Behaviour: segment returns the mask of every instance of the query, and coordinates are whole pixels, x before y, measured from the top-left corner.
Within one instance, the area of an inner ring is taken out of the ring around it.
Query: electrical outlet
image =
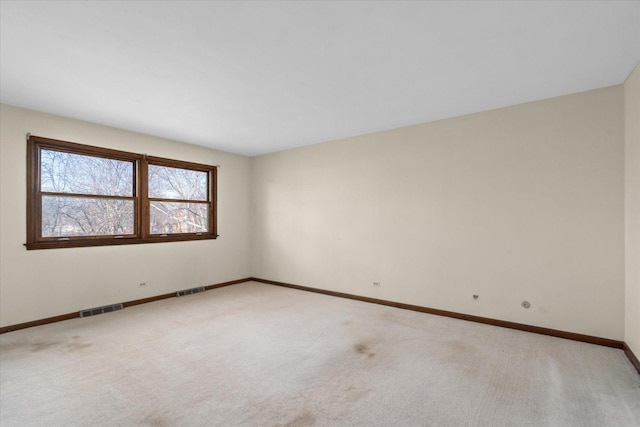
[[[373,285],[374,286],[379,287],[381,286],[380,282],[375,282],[374,280]]]

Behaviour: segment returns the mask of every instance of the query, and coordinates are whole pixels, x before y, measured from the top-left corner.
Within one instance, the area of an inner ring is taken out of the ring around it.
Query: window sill
[[[81,247],[89,247],[112,246],[136,244],[161,243],[168,242],[207,240],[215,240],[219,236],[211,234],[203,235],[173,235],[150,237],[144,239],[138,238],[104,238],[67,240],[61,241],[48,241],[28,243],[24,244],[27,250],[54,249]]]

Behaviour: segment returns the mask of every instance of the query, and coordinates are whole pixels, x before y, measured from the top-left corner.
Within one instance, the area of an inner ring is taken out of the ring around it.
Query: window
[[[216,238],[216,167],[212,166],[148,156],[38,137],[30,136],[27,143],[28,158],[27,207],[27,249],[36,249],[211,239]]]

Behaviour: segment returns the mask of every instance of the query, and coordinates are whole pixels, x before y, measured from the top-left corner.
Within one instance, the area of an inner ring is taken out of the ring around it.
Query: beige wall
[[[249,276],[250,215],[250,159],[245,157],[45,114],[3,105],[0,111],[0,252],[0,324],[4,326],[67,313],[97,306],[153,296],[186,288],[205,285],[243,278]],[[188,161],[221,165],[218,174],[218,231],[221,236],[216,240],[53,250],[25,250],[26,156],[26,132],[40,136]],[[137,285],[144,281],[149,285],[143,289]]]
[[[617,86],[258,157],[254,159],[3,105],[0,111],[0,324],[4,326],[102,305],[156,295],[190,287],[253,276],[627,341],[637,354],[640,350],[639,217],[640,203],[638,111],[638,69],[624,86]],[[25,251],[25,168],[26,132],[47,137],[222,166],[219,172],[219,240],[210,241],[33,251]],[[623,170],[626,128],[626,226],[627,264],[625,289],[624,246],[625,176]],[[533,306],[526,311],[519,304],[529,300]],[[139,289],[140,282],[151,284]]]
[[[625,214],[626,221],[625,240],[626,289],[625,300],[626,304],[625,313],[625,341],[636,355],[640,358],[640,64],[628,78],[624,85],[625,105]]]
[[[262,156],[253,160],[253,274],[257,277],[569,331],[620,340],[624,338],[624,87],[617,86]],[[532,303],[528,311],[519,305],[525,299]],[[381,287],[372,287],[372,281],[381,281]]]

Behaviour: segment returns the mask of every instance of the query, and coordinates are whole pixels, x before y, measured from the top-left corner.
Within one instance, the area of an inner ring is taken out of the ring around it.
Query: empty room
[[[0,1],[0,426],[640,426],[640,1]]]

